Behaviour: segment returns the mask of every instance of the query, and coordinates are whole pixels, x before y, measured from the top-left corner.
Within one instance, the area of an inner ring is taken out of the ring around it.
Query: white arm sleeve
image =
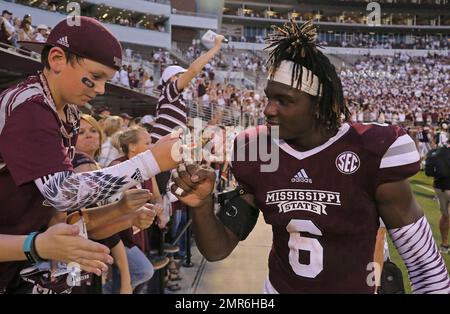
[[[100,170],[84,173],[76,174],[70,171],[60,172],[34,180],[36,185],[49,204],[51,206],[61,211],[74,210],[105,200],[115,194],[126,190],[144,181],[149,179],[159,173],[160,169],[151,151],[146,151],[126,161],[114,166]]]
[[[419,294],[431,293],[446,294],[450,294],[450,281],[448,272],[446,266],[433,238],[430,226],[425,216],[414,223],[400,228],[388,230],[391,238],[406,265],[413,292]]]

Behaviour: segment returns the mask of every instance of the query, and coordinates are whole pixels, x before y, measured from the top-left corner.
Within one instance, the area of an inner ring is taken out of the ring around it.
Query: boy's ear
[[[65,53],[61,48],[57,47],[54,47],[50,49],[48,56],[48,63],[50,67],[51,70],[57,74],[59,74],[67,64],[68,61],[66,57]]]

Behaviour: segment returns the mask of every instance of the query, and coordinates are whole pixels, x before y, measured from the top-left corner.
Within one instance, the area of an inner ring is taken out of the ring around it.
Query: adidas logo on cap
[[[312,183],[312,179],[309,178],[304,169],[301,169],[291,180],[291,182],[296,183]]]
[[[65,36],[60,38],[57,41],[57,43],[68,48],[71,46],[69,45],[67,36]]]

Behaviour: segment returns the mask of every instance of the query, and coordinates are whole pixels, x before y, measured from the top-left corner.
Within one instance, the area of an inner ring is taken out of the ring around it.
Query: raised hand
[[[225,39],[226,38],[222,35],[217,35],[215,38],[214,42],[215,46],[221,46]]]

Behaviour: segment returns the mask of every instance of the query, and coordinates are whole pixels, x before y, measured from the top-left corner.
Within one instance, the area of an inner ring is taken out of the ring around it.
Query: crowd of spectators
[[[372,122],[402,124],[406,126],[415,125],[423,125],[436,126],[440,121],[449,119],[450,109],[450,65],[449,58],[445,56],[410,57],[404,54],[400,54],[393,57],[369,57],[351,66],[343,66],[340,71],[345,97],[352,113],[351,120],[355,122]]]
[[[139,91],[148,95],[153,95],[155,91],[156,86],[153,75],[152,75],[142,67],[135,70],[131,64],[124,64],[121,70],[116,72],[114,76],[111,81],[112,83],[116,84]]]
[[[98,10],[103,6],[94,6],[84,10],[82,8],[82,15],[92,17],[104,23],[107,23],[130,27],[145,29],[161,32],[166,32],[164,19],[153,21],[151,19],[147,19],[147,15],[143,13],[141,14],[134,14],[137,12],[125,10],[117,10],[117,14],[111,14],[112,11],[106,11],[107,15],[104,10]],[[18,3],[25,5],[52,12],[58,12],[63,14],[67,14],[68,7],[65,6],[70,2],[65,3],[61,3],[61,1],[54,1],[40,0],[29,2],[31,1],[21,1],[19,0]],[[151,2],[157,2],[156,0]]]
[[[431,36],[427,37],[421,36],[411,36],[407,41],[405,37],[386,36],[384,40],[376,39],[373,35],[367,34],[360,34],[356,35],[351,39],[347,36],[341,38],[340,34],[334,34],[328,35],[325,33],[319,33],[319,42],[322,47],[337,47],[360,48],[393,49],[416,49],[439,50],[446,50],[450,49],[450,38]],[[268,34],[269,31],[261,29],[259,34],[252,36],[247,36],[243,35],[239,36],[230,36],[230,40],[233,42],[244,42],[264,44],[266,36],[261,33]],[[326,38],[335,38],[331,39],[326,40]]]
[[[352,122],[381,122],[409,124],[419,124],[423,122],[435,126],[441,119],[448,119],[449,109],[449,65],[448,57],[430,56],[423,58],[411,58],[404,54],[391,57],[375,57],[363,60],[352,66],[343,66],[340,71],[346,98],[352,112]],[[229,47],[220,53],[205,66],[203,74],[185,90],[184,95],[187,102],[192,104],[191,113],[205,118],[223,120],[231,124],[242,123],[246,125],[253,125],[263,121],[263,109],[267,99],[253,90],[237,87],[226,82],[215,82],[215,69],[235,71],[245,70],[253,72],[257,77],[266,75],[265,59],[249,51],[235,53],[233,47]],[[22,19],[14,18],[11,12],[4,10],[0,19],[0,40],[13,45],[22,40],[45,41],[49,28],[43,24],[33,28],[31,15],[25,15]],[[150,69],[126,64],[115,75],[112,82],[151,95],[157,93],[158,82],[156,82]],[[153,52],[150,62],[157,65],[157,69],[162,72],[165,66],[175,62],[169,51],[159,48]],[[393,44],[380,44],[370,40],[362,40],[354,43],[338,42],[343,47],[393,48]],[[427,40],[417,39],[416,48],[441,49],[448,47],[449,42],[433,39]],[[198,45],[192,45],[182,52],[188,61],[195,59],[205,51]],[[127,48],[124,53],[131,59],[132,51]]]
[[[417,37],[413,39],[410,43],[406,43],[402,41],[399,41],[393,37],[383,41],[376,40],[373,38],[368,37],[366,38],[356,38],[350,41],[343,40],[327,41],[321,41],[322,46],[338,47],[361,48],[388,49],[415,49],[438,50],[446,50],[450,49],[450,40],[434,38],[434,37],[427,38],[423,37]]]
[[[20,47],[19,41],[28,41],[45,42],[51,30],[48,26],[44,24],[40,24],[35,27],[34,28],[31,14],[26,14],[23,18],[15,17],[14,18],[13,13],[7,10],[3,10],[0,19],[0,42],[9,45],[14,46],[18,48]]]

